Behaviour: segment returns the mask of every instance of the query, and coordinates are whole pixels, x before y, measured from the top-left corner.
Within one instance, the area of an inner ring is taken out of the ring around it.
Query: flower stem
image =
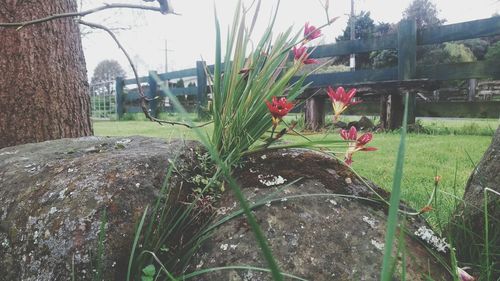
[[[272,139],[276,128],[277,126],[277,124],[273,124],[272,130],[271,133],[271,137],[270,138]]]

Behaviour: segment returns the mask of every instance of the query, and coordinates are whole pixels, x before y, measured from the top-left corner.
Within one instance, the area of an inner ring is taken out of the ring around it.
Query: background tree
[[[484,59],[489,47],[490,43],[486,40],[480,38],[476,38],[476,39],[465,40],[460,43],[462,43],[471,50],[474,55],[478,60],[482,60]]]
[[[91,84],[102,82],[113,81],[117,77],[124,77],[126,73],[121,66],[116,60],[103,60],[98,64],[94,70],[93,75],[91,79]]]
[[[177,81],[174,86],[176,88],[183,88],[185,87],[184,82],[185,81],[181,78],[178,80]]]
[[[78,24],[71,18],[62,18],[51,21],[25,26],[19,29],[0,27],[0,74],[0,148],[20,144],[62,138],[69,138],[92,135],[92,125],[90,120],[88,86],[85,63]],[[0,22],[24,21],[59,13],[76,12],[77,5],[75,0],[44,1],[20,1],[0,0]]]
[[[428,0],[413,0],[403,13],[403,20],[416,20],[417,29],[427,28],[428,27],[441,25],[447,20],[443,19],[440,19],[438,15],[438,11],[435,5],[432,1]],[[442,45],[432,45],[428,46],[417,46],[417,60],[419,63],[426,58],[428,53],[433,51],[437,48],[442,48]]]
[[[500,40],[489,47],[486,54],[485,53],[485,58],[489,60],[500,60]]]
[[[355,39],[365,39],[374,37],[375,25],[373,20],[370,16],[370,12],[361,11],[359,14],[355,15]],[[370,55],[369,53],[357,53],[356,56],[356,69],[371,67]],[[350,40],[350,35],[351,29],[349,24],[350,20],[349,20],[347,25],[342,34],[335,39],[338,41],[345,41]],[[349,56],[342,56],[338,58],[337,63],[346,64],[349,62]]]
[[[370,57],[371,64],[373,68],[377,68],[392,67],[397,66],[398,61],[397,54],[397,50],[393,49],[385,49],[387,50],[374,51],[370,53]],[[374,31],[374,36],[383,36],[388,34],[397,32],[397,25],[395,24],[381,22],[375,26]]]
[[[470,49],[463,44],[455,43],[444,43],[444,44],[429,51],[426,54],[421,60],[421,64],[433,64],[454,63],[465,62],[471,62],[476,60],[476,58]]]
[[[430,26],[434,26],[443,24],[447,20],[438,18],[438,11],[435,5],[432,1],[428,0],[414,0],[405,10],[403,13],[403,19],[415,19],[417,26],[417,28],[421,28]]]

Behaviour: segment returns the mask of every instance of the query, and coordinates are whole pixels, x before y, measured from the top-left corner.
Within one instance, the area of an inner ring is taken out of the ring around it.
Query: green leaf
[[[148,276],[153,277],[155,275],[156,269],[154,265],[151,264],[142,269],[142,273],[143,271],[144,276]]]
[[[401,185],[403,174],[403,169],[405,153],[407,124],[408,108],[408,102],[409,96],[407,92],[405,99],[405,105],[403,123],[400,135],[400,143],[397,155],[396,164],[394,175],[393,186],[391,191],[390,204],[385,240],[385,248],[381,276],[381,281],[388,281],[392,280],[392,266],[393,262],[392,251],[393,244],[395,237],[398,224],[398,215],[401,193]]]

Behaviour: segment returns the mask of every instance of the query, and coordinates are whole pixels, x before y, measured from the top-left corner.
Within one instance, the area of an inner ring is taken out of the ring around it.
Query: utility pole
[[[169,69],[168,68],[168,52],[174,51],[169,49],[168,48],[168,42],[165,38],[165,50],[164,48],[165,54],[165,65],[164,63],[165,68],[166,69],[164,69],[166,73],[167,73]]]
[[[355,40],[355,24],[354,5],[354,0],[351,0],[351,4],[350,23],[350,40]],[[350,69],[351,71],[355,71],[355,55],[353,52],[350,56]]]

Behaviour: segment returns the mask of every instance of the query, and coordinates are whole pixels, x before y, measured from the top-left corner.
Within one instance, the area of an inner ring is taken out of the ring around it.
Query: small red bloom
[[[278,97],[274,96],[272,98],[272,102],[266,101],[265,101],[268,108],[272,116],[273,126],[277,126],[284,116],[288,114],[288,112],[294,107],[293,103],[288,102],[286,98],[284,97],[276,98]]]
[[[437,184],[440,182],[441,178],[441,176],[437,175],[434,177],[434,181],[436,185]]]
[[[424,213],[429,212],[433,210],[432,206],[428,205],[425,206],[421,209],[419,213],[421,214]]]
[[[351,89],[346,93],[343,87],[338,87],[336,91],[331,87],[329,86],[327,89],[327,93],[329,97],[331,100],[334,112],[335,118],[336,120],[349,106],[354,105],[359,103],[362,101],[352,101],[352,100],[356,93],[356,89]]]
[[[374,147],[365,147],[365,145],[371,141],[373,137],[372,133],[366,133],[361,136],[357,139],[357,129],[353,126],[348,130],[341,130],[340,134],[343,139],[349,141],[348,146],[345,157],[345,162],[348,166],[352,164],[352,156],[355,152],[360,151],[373,151],[378,149]]]
[[[304,37],[306,41],[310,41],[322,36],[321,30],[315,27],[316,26],[309,25],[309,23],[307,22],[304,27]]]
[[[295,47],[293,48],[294,58],[295,60],[300,62],[304,64],[313,64],[317,63],[317,60],[308,58],[309,56],[309,54],[307,54],[307,47],[305,46],[300,46],[299,48]]]
[[[475,281],[476,279],[476,278],[467,273],[465,270],[459,267],[457,267],[457,272],[461,281]]]

